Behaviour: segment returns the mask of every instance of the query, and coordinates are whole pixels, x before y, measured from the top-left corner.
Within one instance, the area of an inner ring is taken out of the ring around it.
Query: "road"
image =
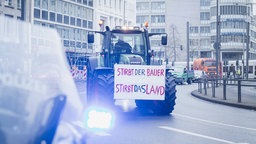
[[[212,103],[195,98],[190,95],[191,91],[197,88],[196,83],[191,85],[177,85],[177,96],[175,109],[171,115],[167,116],[155,116],[149,111],[139,111],[135,106],[133,101],[119,101],[116,103],[120,109],[116,113],[116,120],[114,128],[108,131],[102,132],[95,132],[90,134],[88,140],[88,144],[157,144],[155,143],[164,144],[200,144],[198,143],[207,144],[231,144],[235,143],[240,144],[256,144],[256,112],[254,111],[236,108]]]

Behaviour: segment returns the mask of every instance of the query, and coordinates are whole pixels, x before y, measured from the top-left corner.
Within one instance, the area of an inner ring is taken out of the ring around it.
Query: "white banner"
[[[117,64],[114,66],[115,70],[115,75],[114,94],[114,98],[117,99],[134,99],[153,100],[164,100],[165,96],[165,66],[145,65],[121,65]]]

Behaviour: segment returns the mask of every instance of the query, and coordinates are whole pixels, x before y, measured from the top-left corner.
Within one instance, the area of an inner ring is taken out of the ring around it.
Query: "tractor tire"
[[[136,100],[135,102],[137,107],[140,108],[148,108],[152,109],[153,112],[158,115],[167,115],[171,113],[174,109],[176,97],[176,87],[175,78],[171,77],[167,77],[166,79],[165,86],[165,100]]]
[[[88,90],[90,93],[88,96],[88,102],[89,104],[93,104],[107,106],[113,106],[114,104],[114,73],[101,73],[99,74],[95,74],[92,79],[91,81],[91,85]]]

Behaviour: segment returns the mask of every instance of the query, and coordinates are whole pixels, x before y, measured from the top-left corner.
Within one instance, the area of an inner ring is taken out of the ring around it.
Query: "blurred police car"
[[[0,144],[53,143],[85,143],[87,132],[86,128],[88,123],[94,128],[109,128],[109,124],[102,125],[91,121],[100,118],[102,114],[110,122],[113,116],[107,112],[103,112],[92,109],[88,110],[79,96],[73,80],[69,71],[64,50],[61,46],[61,41],[59,35],[55,30],[43,27],[33,25],[4,17],[0,17]],[[85,115],[90,113],[90,117]]]

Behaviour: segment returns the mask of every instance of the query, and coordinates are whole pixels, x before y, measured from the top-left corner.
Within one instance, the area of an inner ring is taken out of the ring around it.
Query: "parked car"
[[[172,74],[175,78],[175,82],[178,84],[184,84],[184,82],[188,82],[186,83],[190,84],[192,83],[192,80],[194,76],[194,71],[192,70],[185,70],[187,69],[182,66],[174,66],[170,68],[168,72]]]

